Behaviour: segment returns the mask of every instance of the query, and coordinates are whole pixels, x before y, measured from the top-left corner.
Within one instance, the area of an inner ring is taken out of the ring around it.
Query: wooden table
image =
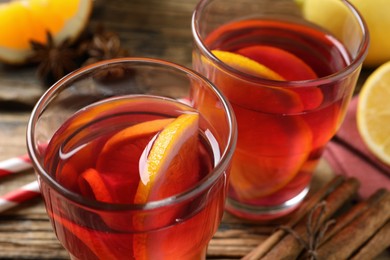
[[[103,23],[107,29],[117,32],[120,36],[124,47],[129,50],[131,56],[141,56],[163,58],[190,67],[191,59],[192,40],[190,27],[191,15],[198,0],[117,0],[113,1],[96,0],[90,25],[94,26],[99,23]],[[56,239],[45,211],[41,198],[37,198],[6,212],[0,214],[0,259],[68,259],[68,255]],[[0,102],[0,160],[26,153],[25,137],[26,125],[33,105],[44,90],[35,74],[35,67],[10,68],[0,65],[0,92],[4,98]],[[274,226],[263,226],[238,219],[226,213],[218,232],[211,241],[208,252],[208,258],[222,259],[242,257],[267,237]],[[0,195],[35,179],[34,173],[30,170],[0,180]],[[322,185],[334,175],[323,161],[316,173],[313,183],[314,189]]]

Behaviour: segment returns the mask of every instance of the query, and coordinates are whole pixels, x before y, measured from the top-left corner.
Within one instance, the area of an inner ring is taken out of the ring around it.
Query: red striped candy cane
[[[27,184],[0,197],[0,212],[5,211],[20,204],[21,203],[32,199],[40,195],[39,186],[37,181],[34,181],[28,184]]]
[[[0,177],[2,177],[16,173],[26,170],[32,167],[30,159],[28,155],[22,155],[24,156],[20,156],[12,158],[2,161],[0,161]]]

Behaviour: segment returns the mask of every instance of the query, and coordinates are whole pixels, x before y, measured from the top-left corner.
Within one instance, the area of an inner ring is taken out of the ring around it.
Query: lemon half
[[[390,83],[390,60],[376,69],[368,78],[364,84],[360,93],[357,110],[357,126],[364,142],[374,155],[375,155],[383,162],[390,165]]]

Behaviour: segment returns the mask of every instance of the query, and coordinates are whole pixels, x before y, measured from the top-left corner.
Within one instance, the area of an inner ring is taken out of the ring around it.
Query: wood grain
[[[192,12],[199,0],[95,0],[93,13],[90,23],[91,28],[102,23],[107,29],[118,33],[122,41],[123,47],[129,50],[131,56],[138,56],[159,58],[169,60],[186,66],[191,67],[191,59],[192,41],[190,25]],[[68,255],[56,239],[47,216],[41,199],[37,198],[21,205],[0,215],[0,259],[68,259]],[[0,160],[26,153],[25,136],[27,123],[32,107],[45,89],[35,75],[37,68],[28,66],[15,68],[0,65],[0,92],[7,93],[2,95],[4,99],[0,101]],[[218,231],[210,243],[208,254],[208,259],[236,259],[242,257],[254,248],[272,232],[276,225],[261,225],[241,220],[226,213]],[[0,180],[0,195],[35,179],[34,173],[30,170]],[[332,177],[333,174],[326,164],[321,164],[316,173],[313,183],[314,190]]]
[[[198,0],[134,0],[130,1],[124,0],[105,1],[97,0],[89,26],[93,28],[99,24],[103,24],[107,29],[118,33],[125,49],[129,50],[131,56],[138,56],[159,58],[169,60],[190,67],[191,63],[192,40],[190,26],[192,12]],[[0,215],[0,259],[69,259],[68,255],[56,239],[47,215],[41,197],[21,205]],[[7,100],[0,101],[0,160],[26,153],[25,136],[27,123],[32,107],[45,89],[36,77],[34,67],[26,67],[12,68],[0,65],[0,90],[7,94]],[[246,224],[226,213],[223,224],[210,245],[209,258],[238,258],[248,252],[273,229],[267,228],[260,228],[253,224]],[[35,179],[34,173],[30,170],[4,179],[0,180],[0,195]],[[17,97],[18,103],[12,102]]]

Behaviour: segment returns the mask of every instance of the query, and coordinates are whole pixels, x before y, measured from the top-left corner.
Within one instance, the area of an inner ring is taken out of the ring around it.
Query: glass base
[[[181,259],[192,260],[206,260],[207,249],[207,245],[206,247],[200,250],[199,252],[195,253],[192,252],[193,254],[194,255],[182,257]],[[84,260],[86,259],[82,259],[75,257],[75,256],[68,252],[70,259],[71,260]],[[127,259],[130,257],[128,256],[123,256],[123,259]]]
[[[230,198],[227,198],[226,205],[226,210],[230,213],[244,219],[250,220],[263,221],[276,219],[284,216],[295,210],[299,206],[306,196],[309,190],[309,186],[302,191],[298,195],[282,204],[278,205],[270,206],[257,206],[245,204],[242,203]]]

